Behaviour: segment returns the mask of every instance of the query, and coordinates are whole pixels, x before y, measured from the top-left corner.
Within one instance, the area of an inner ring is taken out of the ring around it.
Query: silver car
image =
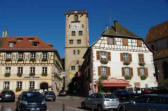
[[[131,101],[127,103],[121,103],[119,106],[118,111],[168,111],[168,95],[164,95],[152,94],[146,94],[148,95],[143,95],[138,97]]]
[[[81,105],[83,108],[96,109],[98,111],[108,110],[112,109],[117,110],[117,109],[119,105],[119,99],[113,94],[104,94],[97,93],[90,95],[90,96],[83,101],[82,101]]]

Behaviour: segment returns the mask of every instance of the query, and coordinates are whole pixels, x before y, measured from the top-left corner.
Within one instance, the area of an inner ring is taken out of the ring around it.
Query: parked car
[[[67,94],[68,93],[64,90],[62,90],[59,92],[59,96],[66,96]]]
[[[144,95],[140,96],[129,102],[120,104],[118,110],[119,111],[168,111],[168,95],[164,95],[152,94],[146,94],[148,95]]]
[[[0,101],[13,101],[14,103],[15,99],[15,93],[13,91],[9,90],[5,90],[1,92],[0,95]]]
[[[56,100],[56,96],[54,92],[52,91],[46,91],[44,94],[45,100],[48,101],[55,101]]]
[[[142,89],[142,94],[152,94],[152,89],[146,88],[144,89]]]
[[[44,98],[43,95],[38,92],[30,91],[24,91],[26,92],[22,92],[20,96],[19,94],[18,101],[16,103],[16,110],[19,111],[47,111],[47,106]]]
[[[81,103],[82,108],[86,108],[93,109],[100,111],[112,109],[114,109],[114,110],[118,108],[119,102],[119,101],[116,95],[112,94],[104,94],[96,93],[91,95],[83,101]]]

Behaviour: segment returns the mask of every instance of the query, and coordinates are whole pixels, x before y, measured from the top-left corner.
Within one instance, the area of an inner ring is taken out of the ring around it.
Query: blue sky
[[[138,35],[144,38],[146,35],[150,27],[161,23],[168,20],[168,0],[0,0],[0,32],[1,34],[3,29],[8,29],[9,36],[37,36],[46,42],[51,42],[58,51],[60,56],[64,56],[65,20],[65,16],[64,14],[65,10],[74,10],[87,9],[89,14],[89,30],[90,44],[92,44],[100,35],[104,30],[106,24],[110,26],[113,20],[117,19],[119,23]]]

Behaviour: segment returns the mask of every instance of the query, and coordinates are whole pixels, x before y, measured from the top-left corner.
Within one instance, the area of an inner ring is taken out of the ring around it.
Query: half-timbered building
[[[121,25],[116,21],[114,21],[114,23],[108,30],[107,26],[105,30],[95,43],[92,44],[88,49],[84,56],[84,62],[81,68],[82,76],[84,80],[84,86],[86,86],[86,94],[90,88],[94,91],[98,91],[98,85],[101,79],[101,83],[103,86],[104,90],[109,91],[116,90],[122,88],[126,88],[130,87],[135,88],[135,87],[142,88],[156,87],[157,85],[156,79],[154,75],[155,74],[155,70],[153,60],[153,53],[152,53],[147,45],[142,38],[133,33]]]
[[[57,52],[52,46],[52,44],[48,43],[46,43],[39,38],[37,37],[5,37],[5,36],[2,38],[0,38],[0,86],[0,91],[8,89],[12,90],[17,93],[19,93],[23,91],[35,89],[40,90],[53,90],[57,91],[61,87],[62,83],[58,81],[55,80],[60,80],[60,74],[62,70],[62,66],[60,62],[60,58],[58,53]]]

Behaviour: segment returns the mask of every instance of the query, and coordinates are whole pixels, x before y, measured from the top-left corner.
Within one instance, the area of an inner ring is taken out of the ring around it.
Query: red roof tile
[[[146,40],[144,41],[149,42],[151,42],[165,37],[168,36],[168,21],[167,21],[163,23],[155,26],[151,28],[150,29],[146,37]]]
[[[8,37],[4,38],[4,41],[2,45],[1,46],[0,50],[54,50],[54,49],[50,43],[46,43],[42,41],[39,37],[31,36],[33,37]],[[14,42],[16,44],[12,47],[10,47],[9,44],[10,42]],[[34,46],[33,43],[33,42],[37,42],[39,43],[38,46]],[[20,41],[18,40],[19,38],[20,40]],[[29,40],[30,39],[32,40]]]

